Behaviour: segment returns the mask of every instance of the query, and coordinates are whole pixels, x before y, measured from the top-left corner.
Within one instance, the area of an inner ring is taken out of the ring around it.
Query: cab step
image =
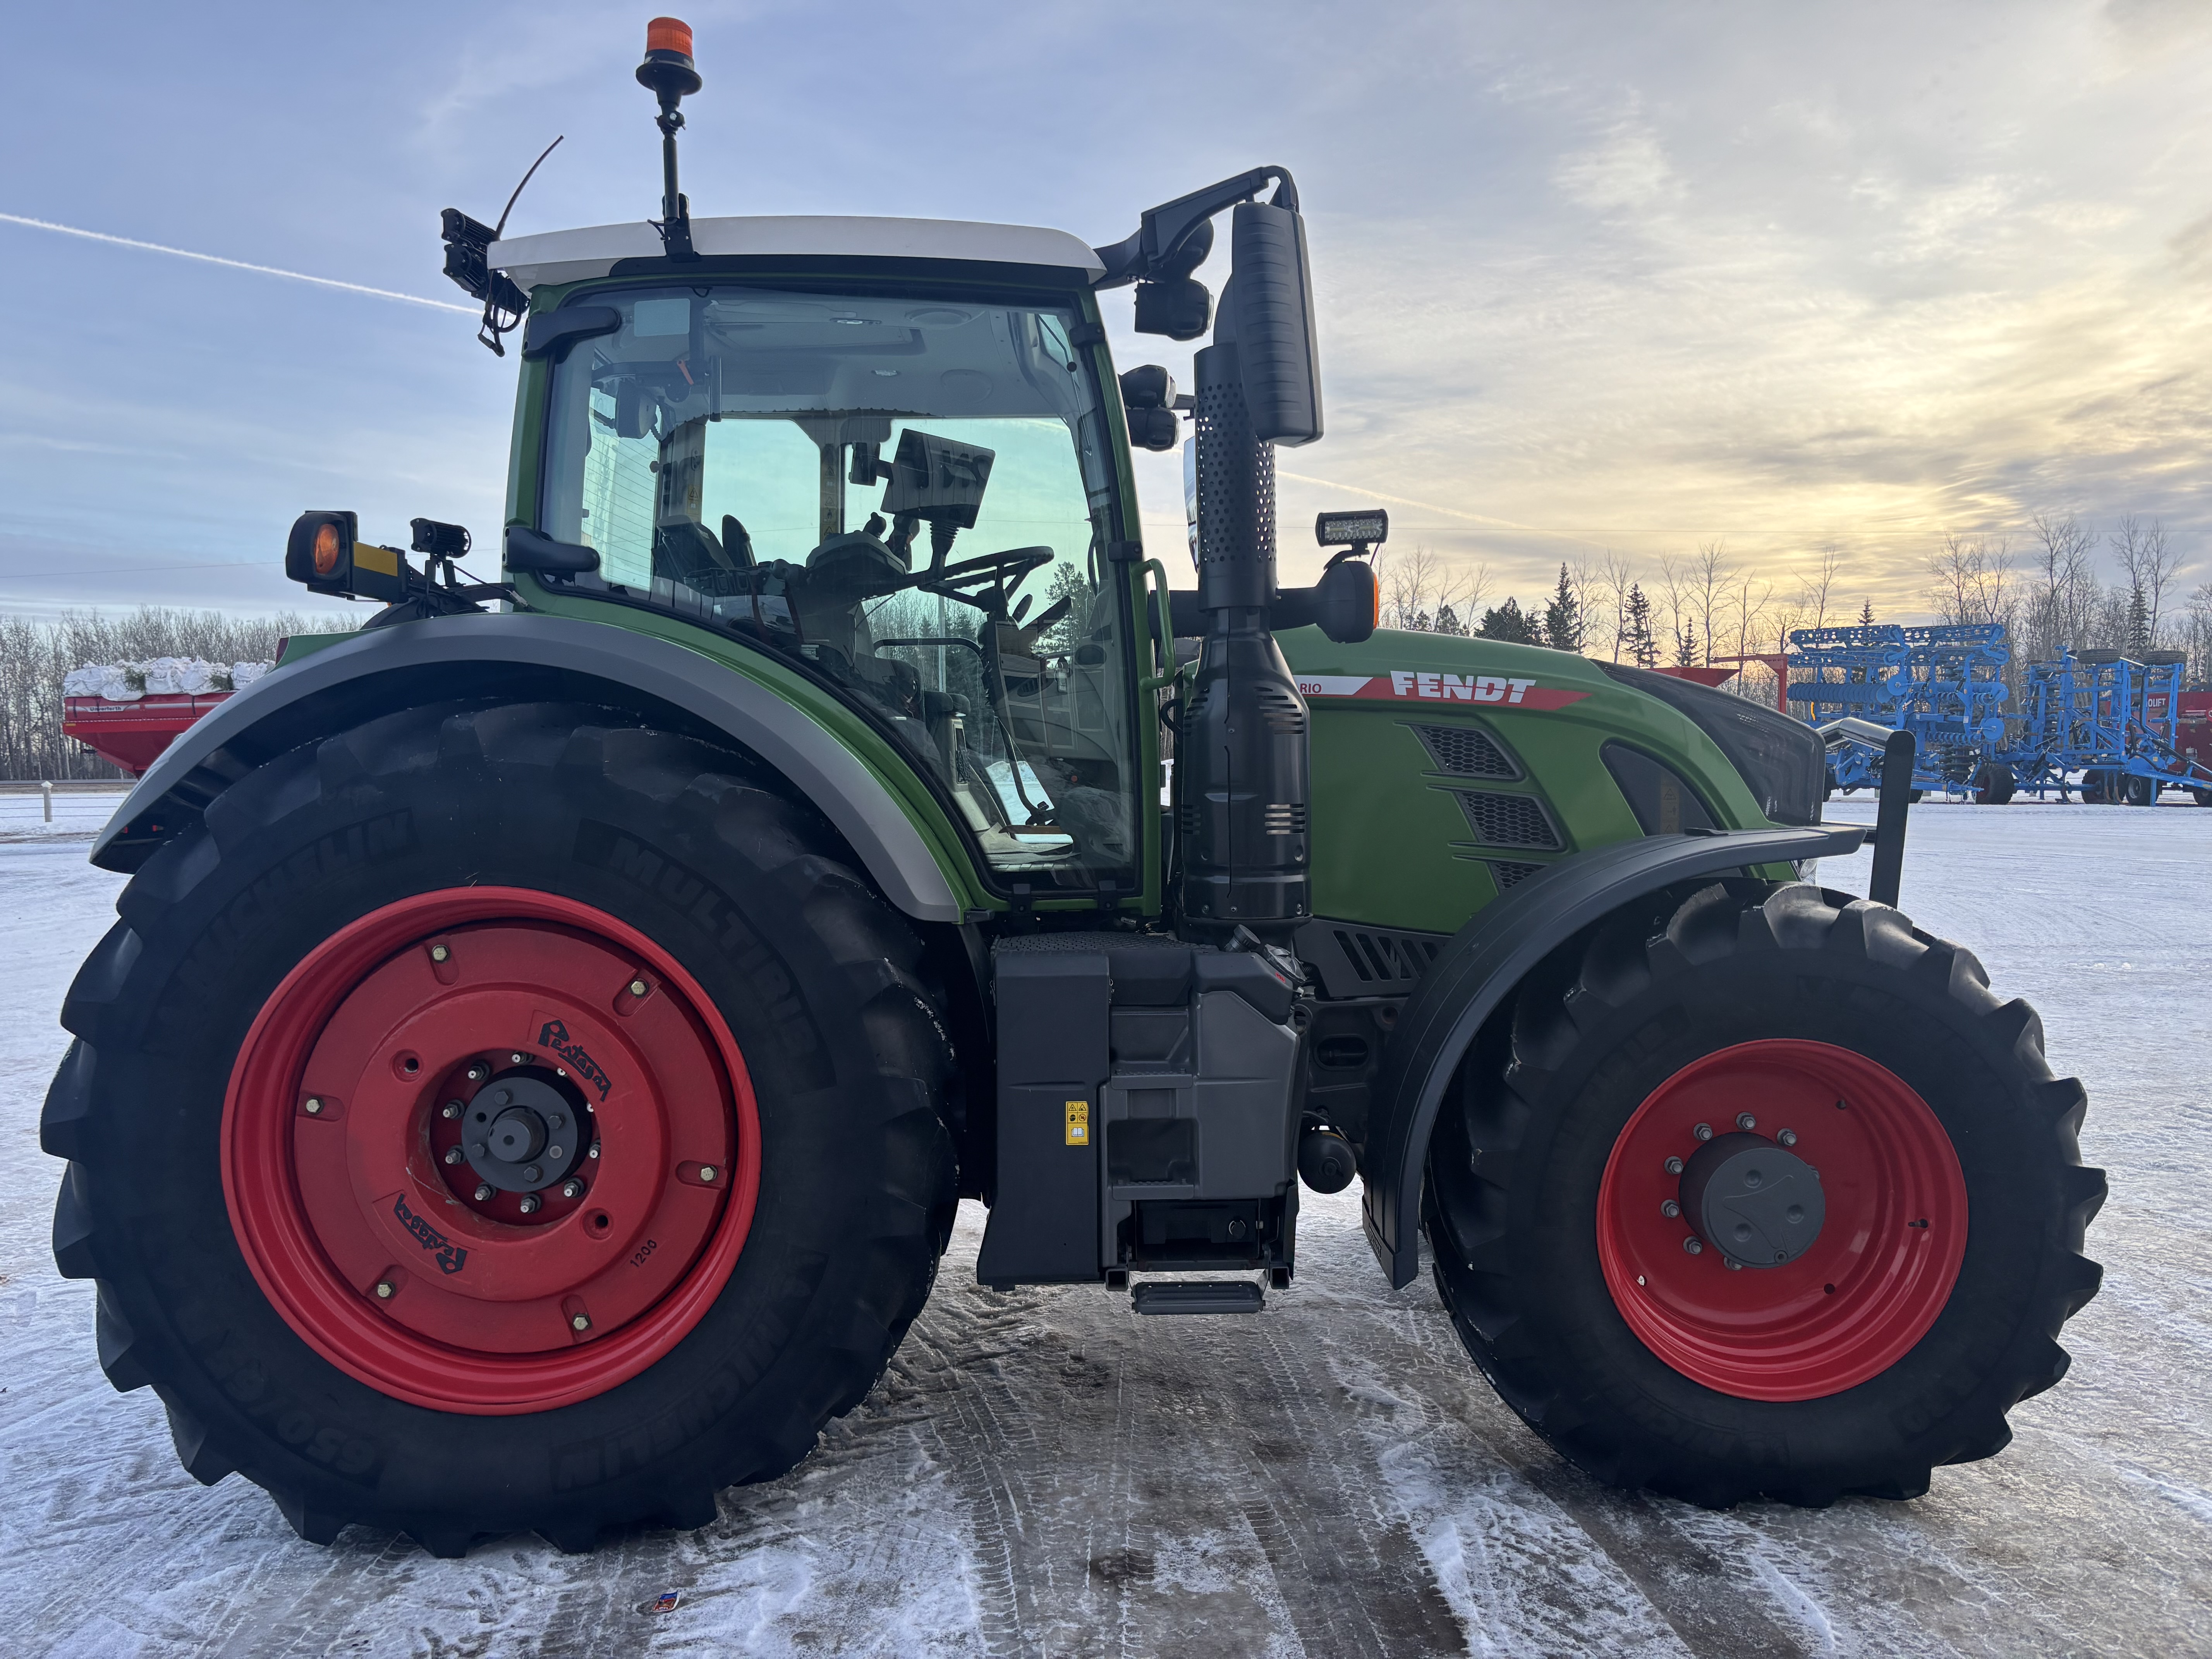
[[[1181,1280],[1137,1284],[1131,1293],[1134,1311],[1145,1315],[1215,1315],[1257,1313],[1265,1305],[1262,1285],[1250,1279],[1233,1280]]]

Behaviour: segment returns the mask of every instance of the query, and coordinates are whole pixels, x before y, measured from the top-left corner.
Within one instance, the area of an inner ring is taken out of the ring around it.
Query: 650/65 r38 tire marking
[[[236,1238],[255,1279],[284,1321],[324,1358],[384,1394],[435,1410],[477,1414],[534,1413],[593,1397],[644,1371],[690,1332],[720,1291],[742,1250],[759,1190],[761,1135],[743,1056],[720,1013],[683,968],[632,927],[592,907],[542,890],[492,887],[432,891],[385,906],[341,930],[307,954],[265,1003],[239,1052],[224,1105],[221,1141],[224,1194]]]
[[[1617,1308],[1640,1340],[1675,1370],[1720,1392],[1751,1400],[1796,1401],[1841,1392],[1884,1371],[1929,1331],[1950,1297],[1967,1243],[1967,1194],[1958,1157],[1941,1123],[1915,1091],[1876,1061],[1822,1042],[1768,1039],[1731,1045],[1682,1067],[1644,1101],[1621,1131],[1601,1179],[1596,1221],[1600,1264]],[[1740,1115],[1762,1130],[1786,1133],[1796,1158],[1813,1166],[1826,1212],[1810,1248],[1782,1266],[1737,1268],[1711,1240],[1692,1254],[1691,1217],[1666,1213],[1682,1185],[1678,1168],[1700,1145],[1696,1130],[1735,1126]]]

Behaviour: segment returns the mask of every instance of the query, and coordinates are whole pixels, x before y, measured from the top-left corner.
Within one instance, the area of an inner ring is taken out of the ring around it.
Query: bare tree
[[[2094,535],[2069,514],[2060,519],[2038,510],[2030,516],[2037,538],[2029,614],[2029,654],[2038,660],[2055,659],[2062,652],[2085,647],[2098,596],[2094,570]]]
[[[1486,563],[1469,567],[1448,564],[1421,544],[1408,551],[1376,556],[1383,626],[1414,631],[1437,631],[1448,616],[1451,623],[1447,631],[1468,632],[1465,619],[1475,613],[1493,578]]]
[[[2180,568],[2179,554],[2168,547],[2160,522],[2154,518],[2146,526],[2133,514],[2124,515],[2108,542],[2120,562],[2124,580],[2132,595],[2141,595],[2145,643],[2154,642],[2158,636],[2165,592]]]
[[[1701,627],[1705,662],[1711,663],[1714,642],[1719,635],[1729,589],[1737,573],[1725,561],[1724,543],[1702,543],[1690,569],[1689,586],[1694,609]]]
[[[1602,591],[1610,621],[1609,631],[1612,641],[1612,661],[1620,662],[1623,648],[1631,645],[1632,616],[1629,594],[1636,586],[1632,568],[1628,560],[1607,548],[1596,566],[1594,585]],[[1594,623],[1591,634],[1593,645],[1600,635]]]
[[[1926,566],[1934,582],[1928,595],[1947,623],[1960,624],[2003,621],[2009,607],[2011,562],[2008,543],[2001,538],[1993,544],[1983,538],[1966,538],[1947,532],[1937,551],[1929,554]]]
[[[1821,549],[1820,562],[1814,574],[1808,576],[1800,572],[1798,578],[1801,591],[1791,626],[1821,628],[1828,625],[1828,611],[1835,583],[1844,562],[1842,550],[1832,544]]]

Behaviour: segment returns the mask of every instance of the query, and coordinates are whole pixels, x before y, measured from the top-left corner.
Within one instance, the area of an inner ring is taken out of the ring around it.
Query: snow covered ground
[[[46,1234],[58,1167],[35,1148],[38,1104],[64,1040],[52,1018],[75,963],[107,924],[119,881],[82,863],[96,809],[45,830],[34,797],[0,797],[0,901],[11,924],[0,980],[0,1650],[20,1656],[255,1655],[605,1656],[662,1654],[1703,1655],[2212,1655],[2212,1227],[2206,1208],[2212,1125],[2203,1070],[2212,1055],[2212,811],[1926,805],[1913,814],[1902,901],[1921,924],[1973,945],[1999,987],[2042,1010],[2054,1063],[2089,1083],[2085,1156],[2111,1170],[2113,1197],[2090,1235],[2106,1289],[2069,1330],[2072,1376],[2013,1414],[2017,1442],[1997,1461],[1938,1472],[1931,1495],[1909,1505],[1851,1499],[1822,1513],[1754,1506],[1721,1515],[1599,1489],[1557,1462],[1472,1373],[1426,1285],[1384,1291],[1348,1194],[1304,1206],[1298,1284],[1254,1319],[1138,1320],[1122,1298],[1074,1289],[991,1295],[971,1282],[981,1216],[969,1206],[937,1292],[880,1388],[790,1477],[723,1495],[719,1523],[698,1534],[642,1533],[576,1559],[519,1537],[441,1563],[397,1538],[351,1528],[328,1551],[297,1542],[261,1492],[237,1480],[202,1489],[178,1469],[152,1394],[113,1395],[94,1360],[91,1286],[55,1277]],[[1863,884],[1865,859],[1828,866],[1831,885]],[[1871,802],[1844,800],[1832,817],[1869,817]]]

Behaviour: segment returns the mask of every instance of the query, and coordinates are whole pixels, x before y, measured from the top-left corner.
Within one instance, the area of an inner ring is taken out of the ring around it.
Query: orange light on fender
[[[683,21],[669,17],[656,17],[647,23],[647,52],[664,51],[675,52],[688,58],[694,52],[691,27]]]
[[[319,577],[332,577],[340,565],[342,544],[338,526],[327,520],[317,526],[313,548],[313,568]]]

